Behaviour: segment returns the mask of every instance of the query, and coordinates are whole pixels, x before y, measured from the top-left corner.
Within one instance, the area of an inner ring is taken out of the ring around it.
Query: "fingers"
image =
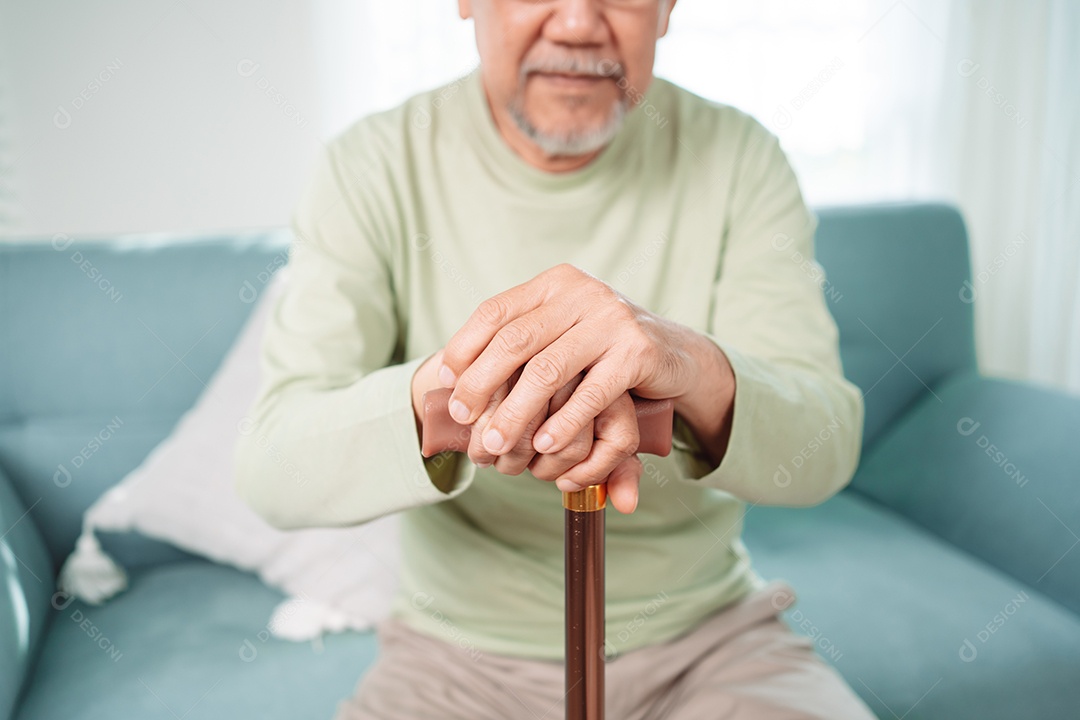
[[[495,461],[495,468],[501,473],[507,475],[520,475],[534,459],[537,454],[532,445],[534,432],[547,416],[548,409],[545,405],[529,424],[522,436],[513,448],[508,452],[497,457]],[[479,423],[474,427],[480,427]]]
[[[573,391],[584,375],[582,372],[558,390],[553,397],[554,405],[548,401],[533,418],[512,450],[496,458],[495,467],[501,474],[518,475],[527,468],[532,468],[534,463],[540,459],[542,466],[557,470],[549,479],[554,480],[558,475],[586,457],[592,442],[592,430],[590,426],[588,437],[582,439],[563,457],[549,459],[545,464],[543,456],[538,455],[533,447],[533,436],[537,427],[546,419],[553,408],[560,407],[571,395]],[[520,369],[509,385],[511,392],[523,375],[524,370]],[[479,422],[474,427],[482,427]],[[499,405],[506,402],[505,397]]]
[[[587,457],[593,444],[594,430],[591,420],[587,427],[568,445],[559,452],[546,454],[537,453],[528,467],[531,473],[537,478],[548,481],[553,481]],[[585,373],[579,373],[561,388],[551,399],[548,409],[549,414],[556,411],[564,405],[584,377]],[[535,433],[535,428],[531,431]]]
[[[560,451],[546,454],[536,453],[532,446],[532,436],[544,418],[564,405],[584,379],[586,373],[580,373],[559,389],[545,408],[533,418],[520,441],[510,452],[498,457],[487,452],[477,430],[494,412],[507,395],[520,375],[520,368],[513,378],[497,390],[484,413],[473,426],[474,431],[470,440],[469,455],[479,465],[493,462],[501,474],[517,475],[527,468],[539,479],[556,480],[561,491],[577,490],[584,486],[606,482],[609,501],[620,513],[629,514],[636,510],[643,467],[635,452],[640,440],[634,403],[629,393],[625,392]]]
[[[550,454],[536,453],[528,468],[535,477],[548,481],[554,481],[588,457],[594,441],[593,435],[594,431],[592,423],[581,433],[572,442],[559,452]]]
[[[483,434],[486,450],[497,455],[518,442],[526,425],[555,393],[594,360],[602,342],[593,332],[576,325],[557,338],[544,336],[539,343],[534,343],[525,336],[549,331],[563,321],[572,310],[553,304],[535,311],[520,320],[545,330],[525,330],[512,323],[500,331],[496,339],[469,368],[456,384],[450,401],[452,405],[459,401],[467,408],[473,408],[491,393],[488,383],[501,377],[506,363],[521,361],[516,355],[510,355],[506,345],[497,339],[510,332],[524,348],[538,346],[533,356],[525,358],[520,378],[486,426]],[[542,314],[550,317],[533,319]],[[515,360],[504,360],[509,356]]]
[[[487,467],[494,463],[497,457],[486,450],[482,442],[481,433],[487,422],[497,409],[499,404],[508,394],[514,383],[520,376],[521,369],[519,367],[503,385],[497,388],[489,400],[484,411],[475,423],[470,426],[470,438],[467,453],[470,459],[479,467]]]
[[[631,514],[636,508],[639,496],[640,479],[643,473],[643,464],[636,454],[619,464],[609,477],[607,483],[607,493],[612,505],[620,512],[624,514]]]
[[[624,364],[613,358],[603,359],[591,368],[573,394],[557,412],[553,412],[536,433],[536,444],[542,452],[556,452],[583,430],[594,418],[598,419],[604,411],[611,408],[621,395],[629,399],[627,388],[632,386],[633,379],[628,377],[623,369]],[[491,424],[498,423],[503,410],[499,410]],[[526,372],[521,381],[527,382],[529,377]],[[514,400],[512,393],[504,405]],[[550,445],[543,444],[550,437]]]
[[[446,343],[443,361],[453,377],[446,379],[456,382],[489,345],[498,332],[508,324],[531,311],[544,305],[550,300],[549,270],[533,279],[515,286],[481,302],[475,309],[465,323]],[[507,369],[523,364],[531,355],[523,357],[516,365],[509,365]],[[515,354],[522,349],[511,343],[509,349]],[[493,388],[489,386],[489,393]]]
[[[532,417],[543,403],[548,401],[558,389],[562,387],[595,360],[598,352],[603,350],[603,338],[597,336],[596,332],[580,324],[573,327],[529,360],[524,366],[521,377],[489,423],[484,436],[487,449],[496,454],[500,451],[500,443],[507,444],[514,442],[521,434],[525,419]],[[595,412],[573,428],[566,429],[568,441],[584,428],[585,423],[595,417]]]
[[[631,514],[637,507],[639,496],[640,482],[643,472],[643,464],[636,454],[622,461],[608,477],[606,483],[608,500],[620,512],[624,514]]]
[[[480,303],[465,323],[446,343],[443,359],[447,375],[439,376],[445,387],[454,387],[451,403],[451,414],[458,423],[471,424],[479,415],[481,406],[513,368],[521,366],[580,319],[582,310],[587,304],[580,299],[581,292],[599,283],[596,278],[565,263],[546,270],[530,280],[515,286]],[[464,415],[460,416],[454,411],[454,400],[463,403]],[[536,412],[529,412],[523,416],[530,419]]]
[[[484,412],[475,424],[470,426],[471,433],[468,445],[467,456],[479,467],[487,467],[494,463],[497,457],[485,449],[480,436],[479,430],[490,416],[494,414],[498,404],[510,390],[505,384],[492,395]]]
[[[612,404],[597,415],[594,426],[594,442],[587,458],[566,472],[556,483],[562,491],[572,491],[589,485],[603,483],[613,471],[628,458],[634,457],[640,442],[635,406],[629,393],[624,391]]]

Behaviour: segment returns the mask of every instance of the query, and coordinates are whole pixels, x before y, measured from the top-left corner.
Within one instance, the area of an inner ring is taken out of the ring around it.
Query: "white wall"
[[[1,142],[8,141],[2,184],[12,196],[0,209],[0,236],[11,238],[59,232],[81,235],[170,230],[234,229],[286,225],[320,141],[319,100],[315,81],[308,3],[284,0],[97,0],[91,3],[25,0],[0,3],[0,59],[8,87],[0,97]]]

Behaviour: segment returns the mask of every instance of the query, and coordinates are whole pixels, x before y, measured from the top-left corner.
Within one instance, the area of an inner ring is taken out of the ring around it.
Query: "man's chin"
[[[588,154],[597,151],[611,142],[621,126],[621,122],[617,123],[608,122],[596,125],[568,127],[564,125],[554,125],[551,130],[545,130],[546,126],[542,126],[529,133],[530,138],[548,154],[554,156],[576,156]]]
[[[577,138],[601,134],[612,131],[610,120],[594,121],[586,123],[574,122],[568,119],[563,120],[555,119],[545,119],[532,125],[536,132],[552,138]]]

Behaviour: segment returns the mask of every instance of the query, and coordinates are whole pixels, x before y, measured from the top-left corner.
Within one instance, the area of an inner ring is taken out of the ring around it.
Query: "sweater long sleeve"
[[[813,241],[817,220],[805,204],[791,168],[775,136],[756,125],[739,155],[732,214],[726,228],[723,257],[712,285],[708,329],[702,333],[723,350],[733,369],[736,385],[731,433],[726,452],[718,466],[710,461],[688,425],[676,415],[677,454],[684,470],[683,480],[727,491],[754,504],[803,506],[820,503],[841,489],[853,476],[860,454],[864,408],[861,391],[843,376],[838,344],[838,329],[826,305],[827,291],[831,294],[823,268],[814,260]]]
[[[265,332],[262,351],[262,387],[250,414],[252,431],[240,438],[235,455],[238,494],[269,523],[281,529],[359,524],[387,514],[459,496],[470,485],[476,469],[465,453],[445,453],[425,459],[421,454],[411,392],[412,376],[430,353],[403,362],[400,357],[398,312],[388,258],[375,211],[364,200],[365,177],[353,177],[353,192],[344,190],[337,148],[332,145],[319,153],[310,182],[293,213],[288,283],[273,312]]]

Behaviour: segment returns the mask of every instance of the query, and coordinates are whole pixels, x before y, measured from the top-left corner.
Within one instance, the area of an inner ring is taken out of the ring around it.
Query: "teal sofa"
[[[762,575],[789,579],[800,597],[786,620],[807,635],[881,718],[1080,718],[1080,399],[1037,386],[980,376],[974,359],[971,275],[965,226],[955,209],[944,205],[893,204],[819,209],[817,257],[827,271],[826,294],[840,328],[845,372],[866,394],[863,460],[850,487],[814,508],[751,507],[746,518],[745,540]],[[287,230],[273,231],[189,238],[169,235],[73,240],[62,235],[0,244],[0,636],[0,719],[112,718],[329,718],[373,660],[378,649],[372,632],[328,636],[321,644],[282,642],[268,636],[266,622],[282,596],[254,577],[133,534],[103,535],[103,544],[131,573],[130,589],[100,607],[55,594],[55,575],[79,533],[81,514],[97,497],[141,462],[199,396],[271,275],[287,261]]]

